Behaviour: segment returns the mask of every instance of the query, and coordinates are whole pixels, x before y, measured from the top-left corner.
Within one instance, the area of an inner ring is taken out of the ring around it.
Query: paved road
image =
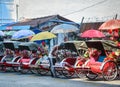
[[[107,82],[103,81],[89,81],[85,79],[80,79],[76,78],[72,79],[58,78],[53,78],[50,76],[43,76],[31,74],[24,74],[9,72],[0,72],[0,87],[120,87],[120,81],[118,81],[120,80]],[[118,84],[115,84],[116,83]]]

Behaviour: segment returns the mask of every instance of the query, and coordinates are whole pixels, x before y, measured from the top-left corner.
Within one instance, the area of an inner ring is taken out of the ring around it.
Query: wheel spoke
[[[103,71],[102,75],[103,73],[103,78],[106,80],[114,80],[117,76],[117,72],[118,74],[117,70],[118,72],[117,66],[114,62],[110,61],[111,62],[107,62],[103,67]],[[108,65],[109,65],[109,66],[108,67]]]
[[[62,72],[63,76],[65,76],[67,78],[71,78],[74,74],[75,72],[74,71],[70,71],[66,69],[63,69]]]
[[[92,72],[88,72],[86,75],[87,78],[91,80],[95,80],[98,76],[98,75]]]

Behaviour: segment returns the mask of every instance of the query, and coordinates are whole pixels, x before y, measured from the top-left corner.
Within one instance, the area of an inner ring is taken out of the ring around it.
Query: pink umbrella
[[[91,29],[89,30],[88,30],[84,32],[80,35],[80,37],[89,38],[101,38],[106,36],[101,32],[98,30]]]

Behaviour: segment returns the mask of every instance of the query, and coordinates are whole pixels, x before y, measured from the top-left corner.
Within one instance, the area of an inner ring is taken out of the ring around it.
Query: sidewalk
[[[75,79],[69,79],[71,80],[84,82],[96,83],[100,83],[113,85],[120,85],[120,78],[112,81],[105,81],[102,79],[98,79],[94,81],[89,80],[86,78],[80,78],[82,79],[78,78],[73,78]]]

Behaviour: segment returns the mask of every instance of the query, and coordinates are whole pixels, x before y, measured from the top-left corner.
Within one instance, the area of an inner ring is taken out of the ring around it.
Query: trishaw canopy
[[[5,48],[13,50],[18,49],[18,45],[21,43],[17,41],[4,41],[3,43]]]
[[[22,50],[27,50],[31,51],[39,49],[38,48],[38,44],[37,44],[34,42],[25,42],[20,44],[19,45],[19,49]]]
[[[76,52],[78,54],[79,54],[79,50],[82,49],[87,49],[87,47],[85,43],[85,41],[66,41],[68,42],[64,42],[60,44],[60,49],[66,49]]]

